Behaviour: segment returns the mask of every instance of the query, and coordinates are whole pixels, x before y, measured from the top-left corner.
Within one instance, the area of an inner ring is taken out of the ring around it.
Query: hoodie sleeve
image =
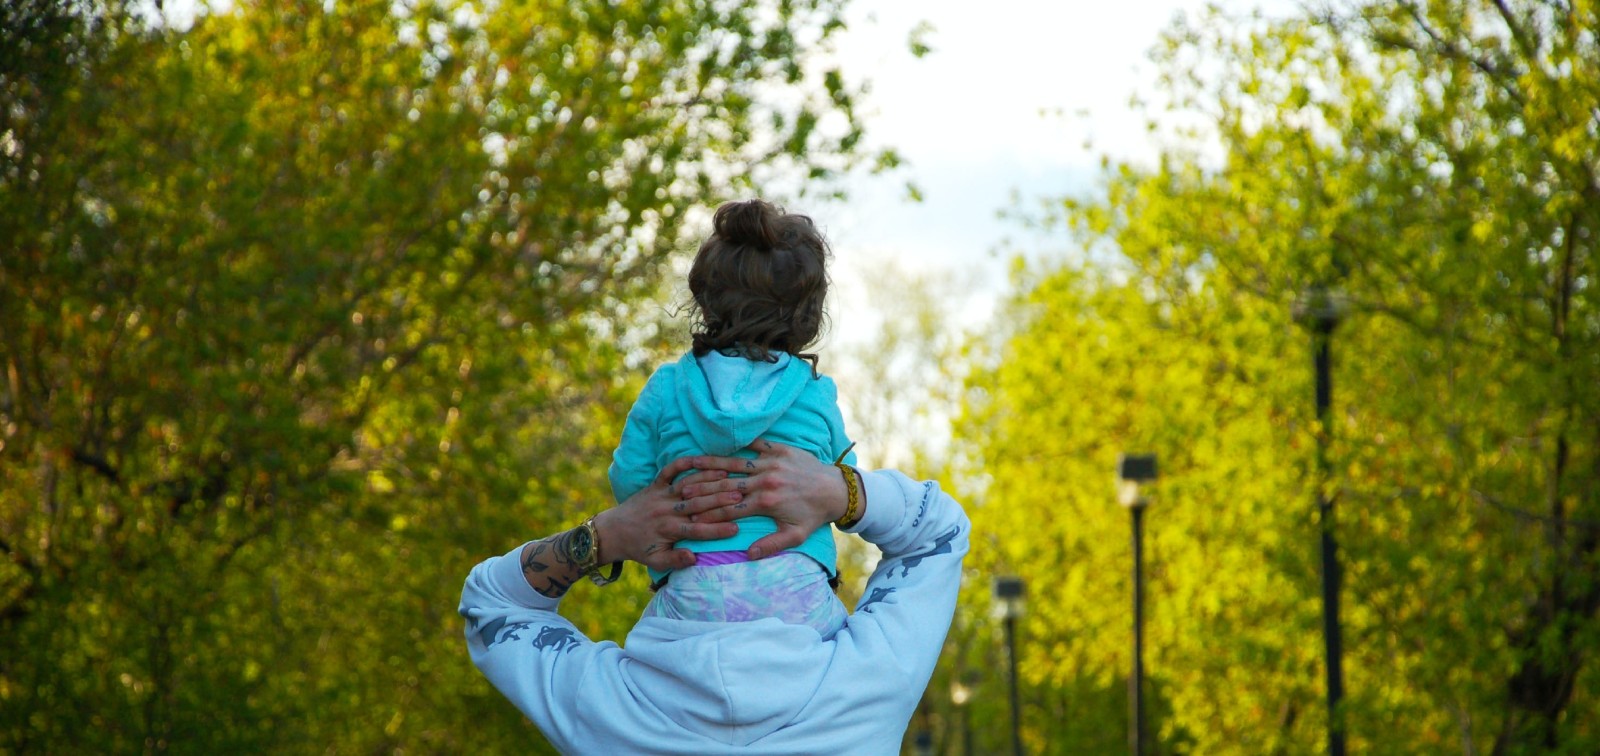
[[[953,614],[960,585],[962,560],[969,549],[970,522],[960,506],[933,481],[917,482],[895,471],[863,472],[868,505],[862,520],[849,529],[880,548],[883,554],[844,630],[839,635],[842,653],[855,657],[843,663],[874,671],[918,691],[925,688],[940,654]]]
[[[620,664],[621,649],[613,642],[593,642],[557,613],[558,601],[535,592],[520,572],[521,545],[507,554],[484,561],[472,570],[465,583],[458,613],[466,620],[465,634],[471,659],[492,684],[541,730],[547,739],[565,754],[582,749],[586,740],[603,734],[603,728],[595,728],[583,700],[596,676],[604,677]]]
[[[660,443],[658,427],[664,403],[671,400],[672,366],[666,365],[657,370],[649,380],[628,414],[619,445],[615,451],[608,473],[615,501],[621,503],[649,485],[660,471],[657,458]]]

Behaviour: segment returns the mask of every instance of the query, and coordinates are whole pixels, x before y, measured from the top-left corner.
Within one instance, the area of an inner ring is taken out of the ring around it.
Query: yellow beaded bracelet
[[[855,445],[853,442],[836,460],[833,464],[840,469],[847,487],[847,509],[844,515],[833,523],[838,527],[843,528],[855,524],[860,500],[860,486],[854,469],[842,462],[844,458]]]

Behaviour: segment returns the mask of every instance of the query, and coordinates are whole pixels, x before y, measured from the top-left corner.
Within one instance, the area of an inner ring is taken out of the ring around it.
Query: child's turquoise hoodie
[[[755,453],[745,448],[762,438],[802,449],[831,464],[849,447],[833,380],[815,374],[810,363],[786,353],[775,353],[776,363],[710,352],[701,358],[689,352],[675,363],[664,365],[653,374],[630,412],[609,473],[614,495],[619,503],[648,486],[668,463],[681,457],[702,454],[755,458]],[[776,531],[776,522],[764,516],[739,520],[740,532],[732,538],[709,541],[681,541],[677,545],[698,553],[745,550],[757,540]],[[812,557],[832,575],[837,575],[837,558],[831,528],[822,527],[794,550]],[[652,580],[659,580],[664,574],[651,570]],[[853,453],[844,460],[854,466]]]

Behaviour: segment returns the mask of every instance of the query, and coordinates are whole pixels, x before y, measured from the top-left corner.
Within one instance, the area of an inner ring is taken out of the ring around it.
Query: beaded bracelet
[[[848,496],[847,512],[835,522],[836,527],[845,528],[855,524],[859,505],[859,484],[854,470],[850,467],[841,463],[835,465],[840,468],[847,486]]]
[[[851,467],[843,463],[844,458],[855,445],[853,442],[836,460],[833,464],[840,469],[847,487],[847,509],[844,515],[833,523],[838,527],[844,528],[854,524],[857,519],[860,497],[860,486],[856,471]]]

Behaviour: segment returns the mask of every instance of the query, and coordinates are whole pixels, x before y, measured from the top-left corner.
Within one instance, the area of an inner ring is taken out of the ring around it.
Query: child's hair
[[[808,216],[788,213],[766,201],[754,199],[722,204],[715,213],[713,233],[700,247],[689,273],[689,286],[692,297],[694,355],[703,356],[713,350],[735,352],[749,359],[776,362],[778,350],[798,356],[816,367],[817,355],[801,353],[818,339],[824,314],[823,307],[829,283],[826,271],[829,246]]]

